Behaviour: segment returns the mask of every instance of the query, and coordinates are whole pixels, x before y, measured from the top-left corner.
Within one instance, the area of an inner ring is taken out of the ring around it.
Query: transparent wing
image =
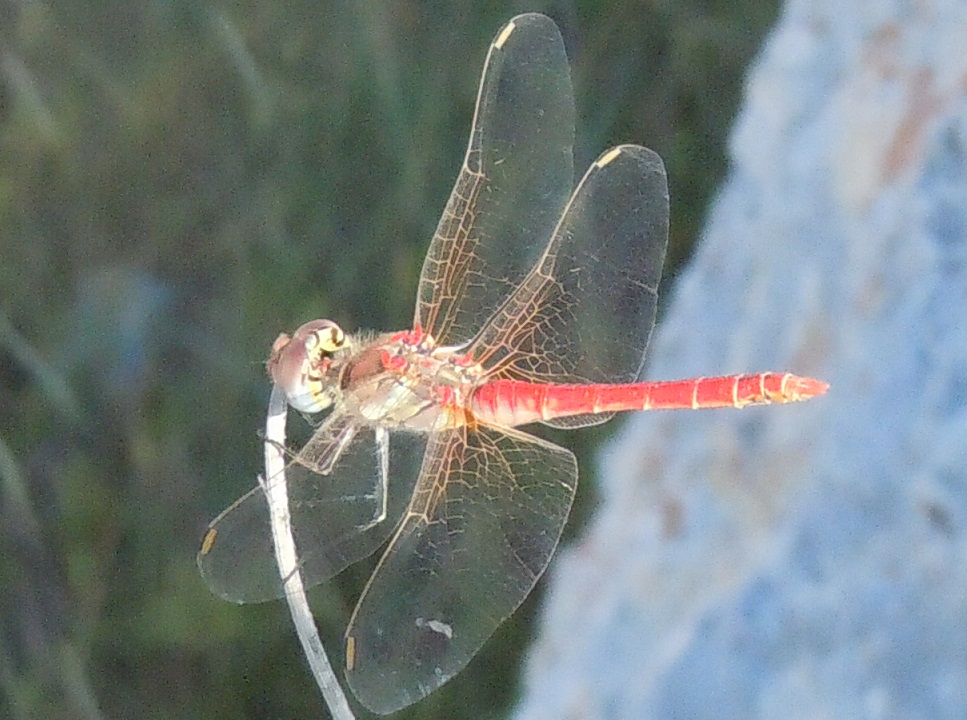
[[[373,553],[390,535],[411,496],[413,485],[401,478],[412,477],[425,443],[417,436],[393,437],[390,447],[390,462],[395,478],[388,486],[386,519],[374,524],[382,509],[378,450],[372,429],[356,429],[345,416],[333,415],[318,429],[304,450],[285,468],[292,524],[304,586],[311,587],[332,577],[351,564]],[[283,589],[274,553],[267,502],[262,488],[258,485],[219,515],[210,525],[197,559],[199,570],[213,593],[235,603],[261,602],[283,596]],[[320,474],[303,463],[318,469],[324,466],[328,474]]]
[[[488,369],[488,375],[536,382],[615,383],[634,381],[639,375],[656,314],[658,289],[668,236],[668,192],[664,165],[657,154],[640,146],[624,145],[606,152],[592,165],[573,194],[539,261],[518,288],[486,323],[468,348],[469,354]],[[548,424],[571,427],[602,423],[611,416],[603,414],[566,418]]]
[[[571,452],[520,432],[479,427],[477,432],[454,430],[435,436],[430,442],[412,503],[360,599],[347,630],[347,678],[361,703],[379,714],[391,713],[426,696],[463,668],[490,635],[523,601],[547,566],[568,515],[576,487],[577,465]]]
[[[426,256],[420,280],[414,325],[430,332],[440,345],[457,345],[468,341],[530,270],[549,238],[573,184],[574,101],[567,58],[559,31],[549,18],[534,13],[513,18],[498,34],[489,51],[479,91],[471,135],[465,160]]]

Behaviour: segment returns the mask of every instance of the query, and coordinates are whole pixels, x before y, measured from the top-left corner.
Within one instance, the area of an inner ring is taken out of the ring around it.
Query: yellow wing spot
[[[350,635],[346,639],[346,670],[351,672],[355,669],[356,653],[356,646],[355,637]]]
[[[209,528],[203,539],[200,551],[201,555],[207,555],[210,551],[216,539],[218,533],[216,529],[212,528]]]
[[[498,50],[502,49],[503,46],[516,27],[515,22],[509,22],[502,30],[494,42],[494,48]]]
[[[596,163],[597,167],[602,168],[608,165],[622,153],[622,147],[615,147],[602,156]]]

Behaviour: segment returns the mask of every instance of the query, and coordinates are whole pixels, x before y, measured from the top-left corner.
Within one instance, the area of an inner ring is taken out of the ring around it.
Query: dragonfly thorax
[[[352,343],[338,325],[328,320],[314,320],[300,326],[292,336],[280,334],[274,343],[266,367],[271,380],[283,390],[290,405],[301,412],[316,413],[329,408],[339,396],[339,360],[352,352]]]
[[[344,411],[363,419],[372,425],[418,432],[427,432],[463,424],[466,417],[464,410],[472,389],[482,378],[482,369],[460,353],[461,347],[438,347],[433,338],[418,327],[413,330],[375,336],[368,340],[358,338],[352,353],[339,358],[339,401]]]

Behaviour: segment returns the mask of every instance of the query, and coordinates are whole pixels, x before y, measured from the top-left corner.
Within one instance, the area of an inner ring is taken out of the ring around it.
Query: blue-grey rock
[[[517,718],[643,719],[648,718],[967,718],[967,51],[967,4],[960,0],[842,2],[790,0],[748,78],[743,108],[732,136],[730,169],[691,267],[678,279],[668,314],[653,340],[648,376],[653,379],[764,370],[788,370],[831,382],[829,394],[799,406],[639,415],[626,424],[600,462],[602,504],[586,532],[552,566],[541,635],[532,650]]]

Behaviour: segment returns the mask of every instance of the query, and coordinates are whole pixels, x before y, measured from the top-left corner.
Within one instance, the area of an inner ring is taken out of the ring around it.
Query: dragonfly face
[[[291,337],[283,333],[276,339],[266,366],[271,379],[282,388],[290,405],[301,412],[316,413],[329,408],[339,397],[340,391],[338,358],[352,352],[352,344],[338,325],[328,320],[314,320],[299,327]]]

